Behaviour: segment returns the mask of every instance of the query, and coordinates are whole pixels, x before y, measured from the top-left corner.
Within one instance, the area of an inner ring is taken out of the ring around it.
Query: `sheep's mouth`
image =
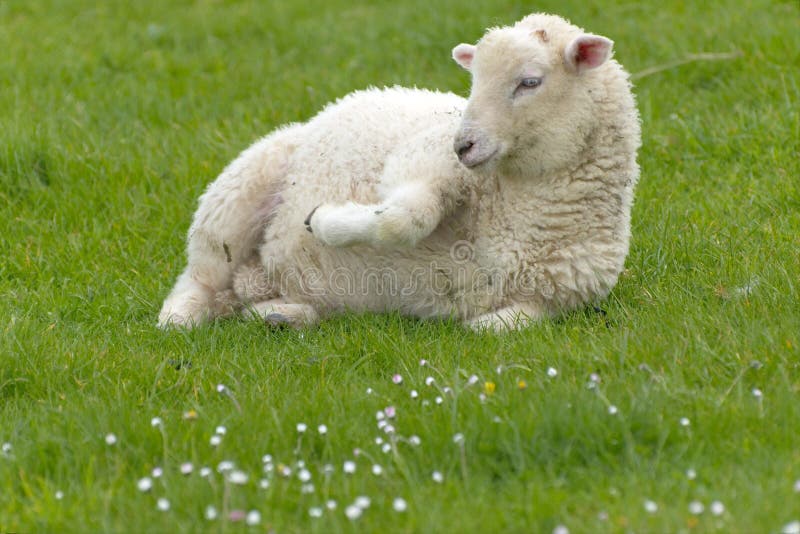
[[[464,154],[460,155],[459,160],[464,166],[470,169],[475,169],[485,164],[494,158],[499,153],[499,148],[497,148],[492,151],[484,154],[474,153],[477,150],[471,150]]]

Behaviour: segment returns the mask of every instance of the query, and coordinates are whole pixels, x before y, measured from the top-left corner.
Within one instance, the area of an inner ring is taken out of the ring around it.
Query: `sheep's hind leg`
[[[206,321],[235,311],[228,290],[232,289],[234,274],[239,267],[252,259],[255,255],[265,227],[282,201],[280,192],[292,147],[284,139],[292,130],[283,130],[252,146],[235,161],[213,182],[202,196],[189,233],[188,244],[188,264],[163,304],[158,321],[160,327],[179,326],[193,327]]]
[[[282,299],[272,299],[260,302],[248,306],[242,312],[244,317],[263,321],[269,326],[274,327],[289,326],[295,328],[301,328],[314,325],[318,323],[320,318],[318,313],[312,305],[286,302]]]
[[[537,306],[529,305],[511,305],[506,307],[468,319],[463,323],[469,328],[477,332],[493,331],[498,333],[525,328],[531,325],[546,315],[543,310]]]

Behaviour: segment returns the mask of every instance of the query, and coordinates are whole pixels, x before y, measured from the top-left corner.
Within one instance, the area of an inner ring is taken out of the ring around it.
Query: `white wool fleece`
[[[257,142],[231,163],[203,194],[188,235],[188,265],[162,307],[159,324],[191,326],[238,311],[274,324],[307,325],[338,311],[396,311],[421,318],[456,317],[472,328],[509,329],[604,298],[617,281],[628,252],[633,191],[639,175],[635,156],[640,143],[639,119],[627,74],[611,56],[613,43],[552,15],[534,14],[509,27],[490,29],[476,45],[460,44],[453,49],[453,58],[473,76],[469,100],[447,93],[396,87],[355,92],[331,104],[307,123],[287,125]]]

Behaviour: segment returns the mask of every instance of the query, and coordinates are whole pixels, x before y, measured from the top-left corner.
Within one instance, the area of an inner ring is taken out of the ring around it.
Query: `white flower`
[[[703,504],[699,501],[693,501],[689,503],[688,509],[690,513],[694,515],[698,515],[702,514],[705,508]]]
[[[306,432],[307,428],[307,426],[306,424],[301,422],[296,425],[296,428],[297,432],[302,434],[302,433]]]
[[[163,424],[163,420],[159,417],[153,417],[151,420],[151,426],[154,427],[161,427]]]
[[[394,406],[389,406],[384,409],[385,416],[391,419],[396,417],[396,410]]]
[[[686,470],[686,475],[689,480],[693,480],[697,478],[697,474],[695,470],[696,469],[690,468]]]
[[[443,398],[441,396],[437,396],[435,399],[435,401],[437,405],[441,405],[443,402]]]
[[[169,510],[170,508],[170,503],[168,499],[164,498],[159,498],[157,501],[157,509],[160,511],[165,512]]]
[[[753,388],[751,393],[752,393],[753,396],[758,399],[761,399],[763,395],[763,392],[758,388]]]
[[[383,444],[383,438],[379,436],[377,437],[376,437],[374,441],[376,445],[380,445]]]
[[[64,497],[64,492],[60,490],[57,490],[54,495],[56,500],[62,500]]]
[[[4,442],[2,445],[2,453],[7,456],[11,453],[12,449],[12,445],[8,442]]]
[[[800,534],[800,521],[794,521],[787,524],[781,529],[781,534]]]
[[[473,385],[479,382],[479,378],[478,376],[473,374],[469,377],[468,382],[469,385]]]
[[[189,462],[185,462],[180,465],[180,470],[183,475],[188,475],[192,473],[193,469],[193,464]]]
[[[443,388],[443,392],[446,394],[452,394],[453,392],[452,388],[446,386]]]
[[[444,477],[442,473],[438,471],[434,471],[432,474],[432,478],[434,482],[438,483],[442,483],[444,481]]]
[[[239,485],[243,485],[247,483],[249,477],[245,472],[238,470],[234,470],[229,473],[228,478],[229,482]]]
[[[262,489],[268,489],[270,486],[270,480],[265,478],[262,478],[259,482],[259,487]]]
[[[303,484],[301,487],[301,493],[304,494],[310,494],[314,492],[315,488],[313,484],[309,483],[307,484]]]
[[[391,444],[387,443],[384,443],[381,448],[382,452],[386,453],[387,455],[392,449]]]
[[[302,482],[308,482],[311,478],[311,472],[306,469],[301,469],[298,473],[298,479]]]
[[[137,483],[137,489],[142,492],[147,492],[151,490],[152,486],[152,479],[148,477],[144,477],[139,479]]]
[[[155,478],[160,478],[163,474],[163,469],[160,467],[154,467],[151,472],[152,477]]]
[[[114,433],[110,433],[105,436],[105,441],[107,445],[111,446],[116,444],[117,442],[117,438]]]
[[[206,507],[205,512],[205,519],[210,521],[216,519],[218,515],[218,513],[215,507],[211,505],[210,505]]]
[[[457,444],[460,444],[464,442],[464,435],[461,433],[456,433],[453,437],[453,442]]]
[[[327,426],[324,424],[320,424],[317,428],[318,432],[320,435],[324,435],[327,434],[328,430]]]
[[[553,367],[549,367],[547,370],[547,375],[552,378],[557,376],[558,375],[558,371],[554,368]]]
[[[563,525],[559,525],[554,528],[553,533],[554,534],[569,534],[569,531],[567,527]]]
[[[419,394],[418,394],[417,390],[411,390],[410,392],[410,396],[413,400],[414,399],[418,398]]]
[[[215,430],[215,433],[221,435],[225,435],[227,430],[225,426],[220,426],[222,425],[218,426],[217,426]]]
[[[247,525],[254,526],[260,524],[261,520],[261,515],[259,511],[255,510],[252,510],[248,512],[245,520]]]
[[[419,365],[423,367],[427,365],[427,363],[428,363],[426,359],[422,359],[419,361]]]
[[[343,471],[347,474],[351,474],[355,473],[356,469],[356,465],[355,462],[349,460],[344,462],[343,467]]]
[[[429,377],[426,377],[425,382],[426,386],[431,386],[435,383],[435,379],[431,376],[427,376]]]
[[[348,519],[353,520],[359,519],[363,512],[361,508],[355,505],[349,505],[345,510],[345,514]]]
[[[219,434],[215,434],[213,435],[212,435],[209,441],[209,442],[212,447],[216,447],[221,444],[222,440],[222,436],[218,435]]]
[[[398,374],[394,374],[392,377],[392,380],[394,384],[400,384],[403,382],[403,378],[402,375]]]
[[[220,393],[224,393],[227,389],[227,387],[223,384],[218,384],[216,387],[217,392]]]
[[[370,498],[366,496],[358,496],[355,500],[354,504],[363,510],[367,509],[370,506],[371,502]]]
[[[649,513],[655,513],[658,511],[658,507],[657,503],[651,500],[645,500],[644,505],[645,510]]]
[[[323,514],[323,509],[320,507],[313,507],[309,509],[309,516],[313,518],[318,518],[322,516]]]
[[[686,417],[682,417],[679,422],[681,426],[686,427],[690,426],[690,422],[689,418]]]
[[[210,476],[212,472],[211,468],[207,467],[202,467],[199,472],[202,478],[206,478]]]
[[[378,410],[380,411],[377,411],[375,416],[378,421],[385,419],[386,415],[384,411],[382,410]]]
[[[235,466],[234,462],[228,460],[224,460],[219,463],[217,467],[217,471],[221,473],[233,470]]]
[[[388,434],[391,434],[395,432],[395,430],[396,430],[394,426],[390,424],[386,424],[383,429],[384,432]]]
[[[415,435],[411,435],[408,440],[410,444],[414,446],[418,446],[421,444],[421,440],[419,436]]]
[[[407,502],[403,499],[399,497],[393,500],[393,509],[397,512],[405,512],[407,509]]]
[[[710,505],[710,510],[713,516],[719,516],[723,514],[725,510],[724,504],[720,501],[713,501]]]
[[[331,500],[326,501],[326,507],[328,510],[332,510],[336,509],[337,505],[337,503],[336,501],[331,499]]]
[[[366,390],[366,394],[369,395],[373,394],[373,389],[370,387],[369,386]]]
[[[609,405],[608,409],[608,413],[612,415],[616,415],[618,412],[618,408],[614,405]]]
[[[795,492],[800,492],[800,479],[799,479],[797,480],[796,480],[793,486],[794,493]]]
[[[377,424],[378,429],[382,429],[385,428],[388,423],[386,420],[379,420]]]
[[[272,455],[268,454],[266,454],[262,456],[262,463],[270,463],[274,460],[273,459]]]
[[[335,467],[331,464],[325,464],[323,467],[323,473],[328,476],[334,473],[335,471]]]
[[[383,469],[380,465],[376,464],[372,466],[372,472],[375,476],[379,476],[383,473]]]

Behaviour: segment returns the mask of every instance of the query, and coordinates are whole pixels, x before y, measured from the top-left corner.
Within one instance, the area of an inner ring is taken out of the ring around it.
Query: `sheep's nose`
[[[470,150],[474,145],[474,141],[466,139],[457,140],[454,145],[454,149],[458,156],[459,160],[463,160],[464,157]]]

